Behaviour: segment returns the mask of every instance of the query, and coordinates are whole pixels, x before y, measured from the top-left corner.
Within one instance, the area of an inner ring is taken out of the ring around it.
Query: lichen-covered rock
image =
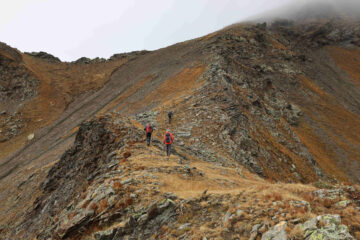
[[[264,234],[261,239],[262,240],[287,240],[287,234],[285,230],[287,226],[287,223],[284,221],[276,225],[271,229]]]
[[[259,233],[259,229],[265,224],[257,224],[253,226],[250,233],[250,237],[249,240],[255,240],[257,237]]]
[[[308,221],[303,224],[298,225],[303,232],[304,239],[309,240],[355,240],[355,238],[351,236],[347,227],[341,224],[341,219],[339,215],[323,215],[312,219]]]
[[[312,210],[310,204],[306,201],[294,200],[290,200],[289,203],[290,205],[295,207],[298,208],[303,208],[307,210],[308,212],[312,212],[310,211]]]
[[[31,70],[24,66],[24,65],[20,58],[18,61],[8,57],[0,54],[0,102],[3,102],[11,100],[14,101],[25,101],[37,96],[37,88],[40,83],[40,81]]]
[[[341,209],[345,208],[353,202],[350,200],[344,200],[339,202],[335,204],[334,203],[334,207],[338,208],[336,209]]]

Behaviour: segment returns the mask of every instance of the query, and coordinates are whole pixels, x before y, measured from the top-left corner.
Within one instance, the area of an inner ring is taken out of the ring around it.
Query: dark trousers
[[[166,150],[167,156],[170,156],[171,152],[171,144],[166,144]]]
[[[173,117],[169,117],[169,124],[171,124],[172,118]]]
[[[151,137],[152,133],[147,133],[146,138],[148,147],[149,145],[150,147]]]

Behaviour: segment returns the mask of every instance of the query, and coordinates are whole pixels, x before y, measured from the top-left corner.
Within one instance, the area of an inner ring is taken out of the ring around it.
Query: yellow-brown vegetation
[[[188,67],[183,70],[179,73],[173,76],[166,80],[157,88],[144,98],[141,102],[137,102],[136,104],[131,105],[131,112],[135,112],[140,106],[144,102],[153,102],[151,103],[161,102],[163,106],[167,106],[167,102],[171,102],[175,99],[190,94],[204,83],[204,80],[200,81],[199,77],[205,70],[207,66],[199,64],[192,67]]]
[[[118,181],[117,181],[113,183],[112,187],[115,192],[119,192],[123,189],[123,185]]]
[[[360,132],[360,119],[354,114],[350,112],[336,102],[336,100],[322,90],[306,77],[300,76],[304,87],[308,89],[317,95],[317,105],[305,106],[307,107],[302,109],[319,125],[317,127],[326,133],[331,141],[342,149],[347,151],[351,157],[352,160],[360,162],[360,155],[358,151],[355,151],[354,146],[360,147],[360,135],[356,133]],[[316,129],[307,124],[306,122],[302,121],[299,127],[293,129],[308,149],[322,169],[330,176],[334,176],[340,180],[346,182],[347,178],[343,170],[343,166],[338,162],[341,162],[341,158],[334,153],[333,149],[320,138],[316,134]]]
[[[360,50],[359,48],[348,49],[339,47],[332,46],[326,48],[337,65],[341,68],[347,73],[348,73],[350,77],[354,82],[356,85],[360,86]]]
[[[289,236],[290,239],[297,240],[302,240],[304,235],[304,232],[302,228],[298,226],[297,226],[291,230]]]
[[[108,200],[106,199],[102,199],[99,203],[99,207],[97,209],[98,212],[103,212],[106,208],[108,204]]]

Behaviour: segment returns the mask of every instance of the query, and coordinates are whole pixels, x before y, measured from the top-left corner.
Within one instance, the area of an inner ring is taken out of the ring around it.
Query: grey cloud
[[[279,18],[287,19],[292,20],[299,21],[307,19],[318,19],[344,16],[351,17],[360,18],[360,0],[301,0],[297,0],[289,3],[278,9],[264,13],[260,15],[253,17],[247,20],[264,21],[270,21]]]

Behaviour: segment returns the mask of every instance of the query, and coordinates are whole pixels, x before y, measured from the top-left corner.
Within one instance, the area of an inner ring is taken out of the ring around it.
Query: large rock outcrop
[[[127,145],[142,139],[138,129],[136,129],[130,125],[127,119],[120,118],[120,116],[114,117],[109,115],[82,123],[77,134],[73,147],[66,151],[58,162],[52,167],[43,183],[41,185],[42,195],[35,201],[33,211],[30,213],[28,221],[23,225],[33,230],[44,224],[49,224],[54,221],[53,217],[59,214],[72,201],[76,202],[81,193],[84,192],[94,179],[99,176],[108,171],[109,167],[108,165],[112,159],[110,153],[116,150],[120,150]],[[45,231],[45,235],[50,233]]]

